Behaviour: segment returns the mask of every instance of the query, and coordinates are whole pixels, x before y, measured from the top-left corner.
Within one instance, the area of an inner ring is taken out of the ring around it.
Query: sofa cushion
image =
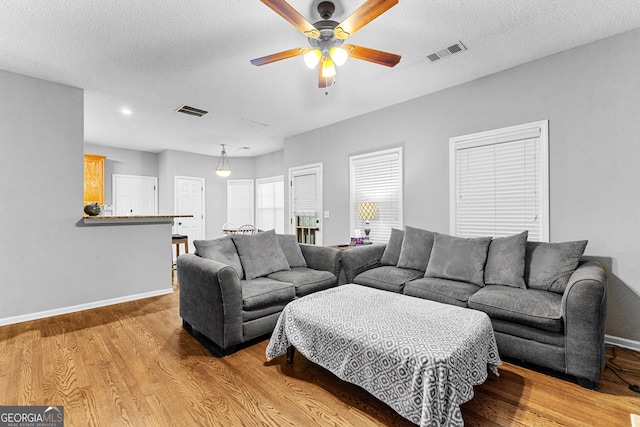
[[[564,293],[570,277],[576,269],[587,244],[587,240],[558,243],[534,242],[527,242],[525,262],[525,280],[528,288],[544,290],[560,293]]]
[[[236,271],[240,279],[242,279],[244,275],[243,268],[234,243],[229,235],[221,238],[208,240],[194,240],[194,245],[196,249],[196,255],[205,258],[217,261],[230,266]]]
[[[264,277],[260,277],[253,280],[241,280],[243,304],[243,310],[247,311],[259,309],[272,306],[280,306],[289,302],[295,298],[295,286],[291,283],[283,282]]]
[[[495,238],[490,242],[484,273],[484,280],[485,284],[503,285],[521,288],[526,288],[524,278],[526,246],[528,231],[522,233],[506,237]]]
[[[470,283],[437,278],[427,278],[425,277],[406,283],[403,292],[406,295],[462,307],[467,307],[467,302],[470,296],[480,289],[480,287]]]
[[[375,288],[394,292],[401,293],[405,284],[410,281],[423,276],[423,272],[417,270],[407,269],[390,266],[381,266],[365,271],[354,278],[354,283]]]
[[[247,280],[268,275],[273,272],[290,269],[289,264],[279,244],[274,230],[265,231],[265,232],[249,235],[236,234],[232,236],[234,242]]]
[[[277,234],[277,238],[284,255],[290,267],[290,268],[299,267],[307,267],[306,261],[303,255],[298,242],[296,236],[287,234]]]
[[[417,270],[425,272],[431,253],[434,240],[434,233],[430,231],[425,230],[408,226],[405,226],[404,234],[397,266],[401,268]]]
[[[322,270],[316,270],[304,267],[295,267],[287,271],[281,271],[270,274],[266,277],[276,280],[293,283],[295,287],[296,296],[300,297],[317,291],[324,290],[337,285],[338,278],[333,273]]]
[[[524,289],[498,285],[488,285],[479,290],[470,297],[468,303],[470,308],[483,311],[493,318],[521,324],[534,327],[551,332],[563,332],[562,309],[562,295],[556,293],[534,289]]]
[[[391,234],[380,261],[382,265],[392,266],[396,266],[398,262],[402,245],[404,234],[405,231],[393,228],[391,230]]]
[[[491,237],[469,238],[463,238],[437,233],[436,232],[432,251],[424,277],[430,277],[447,279],[467,282],[480,286],[484,286],[484,269]]]

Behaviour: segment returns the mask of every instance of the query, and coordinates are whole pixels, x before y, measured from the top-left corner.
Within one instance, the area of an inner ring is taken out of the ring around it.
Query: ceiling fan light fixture
[[[215,171],[218,176],[223,177],[228,177],[231,173],[230,165],[226,153],[225,144],[221,144],[222,148],[222,152],[220,157]]]
[[[335,76],[336,74],[336,68],[333,61],[329,58],[325,58],[322,63],[322,77],[326,78],[330,78]]]
[[[322,55],[321,51],[318,49],[313,49],[304,54],[303,59],[305,64],[309,69],[313,69],[317,66],[321,59]]]
[[[336,46],[337,47],[332,47],[330,50],[330,56],[332,60],[335,64],[337,66],[341,66],[345,64],[349,56],[348,52],[344,49],[340,47]]]

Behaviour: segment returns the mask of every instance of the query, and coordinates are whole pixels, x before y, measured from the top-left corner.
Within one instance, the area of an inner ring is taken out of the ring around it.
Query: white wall
[[[285,140],[284,168],[321,161],[324,166],[324,209],[331,211],[331,218],[325,221],[324,244],[344,243],[349,237],[348,201],[349,197],[348,155],[400,145],[404,146],[404,223],[445,233],[449,231],[448,141],[450,137],[545,119],[550,119],[550,234],[552,242],[588,238],[587,254],[602,257],[609,270],[609,301],[606,331],[608,335],[640,342],[640,229],[638,225],[640,169],[640,54],[640,29],[536,61],[484,78],[294,137]],[[309,146],[322,146],[323,150],[310,150]]]
[[[0,222],[3,226],[3,243],[0,247],[0,325],[63,312],[71,308],[80,308],[150,295],[171,292],[171,249],[169,225],[148,225],[87,227],[82,224],[83,189],[83,90],[11,73],[0,71]]]

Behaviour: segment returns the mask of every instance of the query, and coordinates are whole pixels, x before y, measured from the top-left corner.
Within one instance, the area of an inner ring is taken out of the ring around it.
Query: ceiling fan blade
[[[259,66],[286,59],[297,56],[302,55],[311,49],[307,48],[295,48],[289,50],[280,52],[262,57],[250,60],[251,64]]]
[[[298,12],[284,0],[260,0],[266,5],[294,26],[306,36],[312,38],[316,38],[320,37],[320,31],[310,23]]]
[[[390,67],[392,67],[398,64],[402,56],[395,54],[373,49],[349,44],[342,47],[349,53],[350,57],[371,62]]]
[[[318,67],[318,88],[326,88],[332,85],[334,79],[333,77],[327,78],[322,76],[322,68],[321,63]]]
[[[336,27],[335,26],[334,33],[335,37],[339,39],[346,39],[367,24],[398,3],[398,0],[367,0],[357,9]]]

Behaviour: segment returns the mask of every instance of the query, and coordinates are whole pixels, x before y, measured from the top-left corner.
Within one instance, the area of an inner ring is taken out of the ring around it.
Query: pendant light
[[[230,165],[226,155],[225,144],[221,144],[222,148],[222,152],[220,157],[218,163],[216,170],[216,174],[221,177],[228,177],[231,173]]]

